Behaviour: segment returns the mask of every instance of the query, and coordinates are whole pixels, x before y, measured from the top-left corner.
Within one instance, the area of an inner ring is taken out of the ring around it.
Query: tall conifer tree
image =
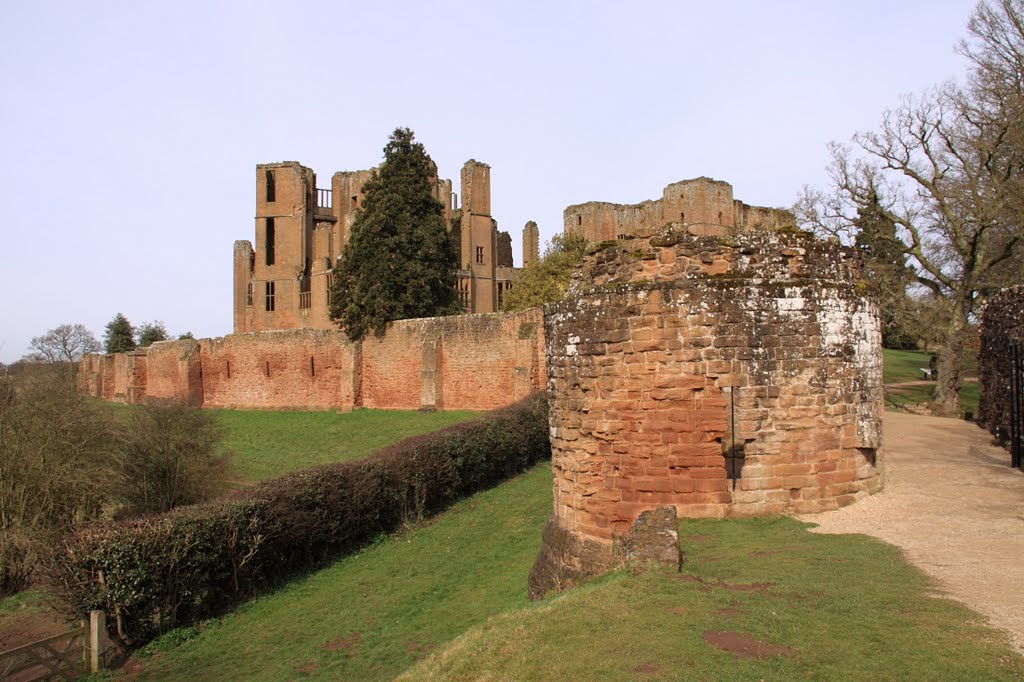
[[[136,346],[134,339],[135,330],[126,317],[122,313],[118,313],[105,327],[104,341],[105,351],[109,354],[134,350]]]
[[[450,314],[460,311],[454,287],[457,255],[444,223],[443,206],[432,194],[432,180],[437,170],[422,144],[414,141],[414,132],[406,128],[397,128],[384,149],[385,158],[376,174],[364,186],[364,202],[353,223],[348,243],[334,268],[334,283],[330,293],[330,317],[354,340],[361,340],[370,330],[379,337],[393,320]]]

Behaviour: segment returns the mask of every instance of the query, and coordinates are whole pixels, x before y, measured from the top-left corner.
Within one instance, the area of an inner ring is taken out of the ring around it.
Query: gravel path
[[[992,446],[989,434],[972,424],[960,420],[887,412],[884,417],[885,487],[882,492],[838,511],[800,516],[801,520],[820,524],[815,533],[864,533],[902,547],[908,559],[931,577],[948,595],[987,616],[993,626],[1009,631],[1017,648],[1024,654],[1024,472],[1009,468],[1010,454],[1004,449]]]

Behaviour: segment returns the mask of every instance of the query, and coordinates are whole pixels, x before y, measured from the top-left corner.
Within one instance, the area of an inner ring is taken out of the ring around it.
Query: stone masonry
[[[618,543],[642,512],[670,504],[685,518],[811,512],[837,508],[880,489],[882,388],[880,332],[876,305],[862,295],[856,252],[791,228],[747,231],[740,225],[671,223],[658,229],[619,226],[615,240],[597,243],[563,302],[545,308],[555,506],[529,584],[533,598],[619,564]]]
[[[234,334],[220,338],[158,342],[145,349],[110,355],[85,355],[77,375],[81,390],[88,395],[112,402],[139,403],[152,399],[181,402],[208,408],[293,409],[349,411],[356,408],[441,410],[446,409],[488,410],[501,407],[542,388],[546,381],[540,309],[517,313],[451,316],[391,322],[384,337],[371,336],[354,344],[339,330],[296,329]]]

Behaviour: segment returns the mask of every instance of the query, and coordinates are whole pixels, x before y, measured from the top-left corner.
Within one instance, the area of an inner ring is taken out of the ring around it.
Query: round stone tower
[[[837,508],[879,490],[882,395],[881,340],[876,304],[864,296],[855,251],[796,230],[767,230],[715,236],[681,223],[596,245],[563,301],[545,310],[555,505],[529,585],[533,598],[619,564],[618,542],[643,511],[672,505],[679,516],[704,517],[812,512]]]

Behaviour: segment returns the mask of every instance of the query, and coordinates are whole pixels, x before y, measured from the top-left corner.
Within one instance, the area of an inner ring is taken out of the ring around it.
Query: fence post
[[[100,610],[90,610],[86,647],[89,656],[88,665],[88,672],[97,673],[103,669],[103,655],[107,644],[105,611]]]

